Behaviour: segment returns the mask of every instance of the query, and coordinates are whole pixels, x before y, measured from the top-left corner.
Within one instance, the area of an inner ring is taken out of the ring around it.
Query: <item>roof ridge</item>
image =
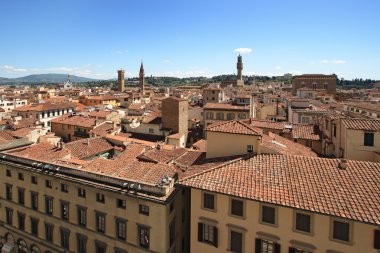
[[[185,177],[178,182],[182,183],[184,181],[197,176],[207,173],[213,170],[215,170],[223,166],[228,165],[241,160],[243,159],[243,157],[239,157],[221,164],[217,165],[216,166],[211,168],[195,174]]]

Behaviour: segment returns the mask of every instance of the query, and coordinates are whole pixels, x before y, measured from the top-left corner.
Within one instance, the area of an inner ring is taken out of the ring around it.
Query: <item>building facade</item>
[[[311,74],[303,74],[305,75],[301,75],[293,76],[292,81],[292,91],[293,95],[297,95],[298,88],[299,89],[303,89],[305,88],[309,89],[314,90],[322,94],[331,94],[335,95],[336,94],[336,90],[337,76],[333,74],[333,75]]]

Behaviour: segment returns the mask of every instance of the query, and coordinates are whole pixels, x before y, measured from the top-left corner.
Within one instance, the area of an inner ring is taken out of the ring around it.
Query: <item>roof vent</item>
[[[338,167],[338,168],[342,170],[346,170],[347,166],[348,168],[347,160],[345,159],[340,159],[340,161]]]

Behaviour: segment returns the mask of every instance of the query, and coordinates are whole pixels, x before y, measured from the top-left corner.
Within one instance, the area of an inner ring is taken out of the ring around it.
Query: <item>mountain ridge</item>
[[[28,75],[23,77],[13,78],[8,78],[0,77],[0,84],[8,84],[29,83],[61,83],[66,81],[69,75],[65,74],[47,73],[49,74],[38,74]],[[93,81],[97,81],[100,79],[95,79],[77,76],[75,75],[70,75],[70,78],[72,82],[82,82]]]

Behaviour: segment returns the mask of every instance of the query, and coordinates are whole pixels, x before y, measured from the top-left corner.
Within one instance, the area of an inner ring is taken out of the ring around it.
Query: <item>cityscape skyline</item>
[[[375,14],[380,4],[374,1],[336,1],[332,2],[324,1],[292,1],[285,3],[274,1],[259,2],[255,1],[240,1],[238,7],[235,2],[218,1],[218,5],[211,2],[184,2],[168,1],[152,2],[148,1],[124,2],[80,1],[50,2],[46,1],[24,2],[17,1],[0,3],[0,9],[7,10],[1,14],[0,21],[5,39],[0,41],[0,77],[13,78],[32,74],[63,73],[98,79],[109,79],[117,77],[117,69],[124,68],[126,77],[137,77],[141,61],[144,62],[146,75],[182,77],[201,76],[209,77],[221,74],[236,74],[236,56],[241,53],[244,60],[243,75],[281,75],[286,73],[297,74],[308,73],[337,74],[340,79],[365,78],[380,79],[380,65],[376,59],[380,57],[378,42],[380,35],[373,32],[380,26]]]

